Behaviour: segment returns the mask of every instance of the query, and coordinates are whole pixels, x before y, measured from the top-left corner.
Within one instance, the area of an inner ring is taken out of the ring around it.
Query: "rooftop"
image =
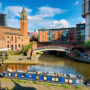
[[[15,30],[19,30],[21,29],[11,27],[5,26],[0,26],[0,28],[10,29]]]

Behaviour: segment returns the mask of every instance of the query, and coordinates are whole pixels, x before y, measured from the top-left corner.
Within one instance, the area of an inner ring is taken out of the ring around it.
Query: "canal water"
[[[31,65],[33,66],[27,65],[13,65],[15,64],[11,65],[10,64],[6,65],[2,64],[4,65],[0,65],[0,72],[3,72],[7,70],[15,71],[18,70],[23,70],[28,71],[26,70],[31,71],[35,71],[48,72],[52,72],[50,73],[54,72],[58,73],[73,74],[77,74],[82,76],[84,78],[82,79],[88,80],[89,79],[90,81],[90,64],[83,63],[74,61],[66,58],[62,58],[58,57],[59,58],[52,56],[40,56],[39,59],[39,64],[37,65]]]
[[[57,57],[59,58],[52,56],[53,57],[49,56],[41,56],[39,59],[39,65],[29,67],[29,70],[35,71],[48,72],[65,73],[63,74],[77,74],[82,76],[84,78],[82,79],[89,80],[90,78],[90,64],[83,63],[81,62],[77,62],[73,60],[66,58],[68,57],[63,58]]]

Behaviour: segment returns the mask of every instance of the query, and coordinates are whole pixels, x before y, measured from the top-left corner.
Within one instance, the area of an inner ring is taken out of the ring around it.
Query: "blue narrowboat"
[[[81,77],[79,77],[76,75],[77,76],[73,75],[71,75],[56,73],[58,74],[54,73],[46,73],[32,72],[23,73],[15,72],[7,72],[7,70],[4,74],[5,79],[6,78],[10,78],[23,79],[27,80],[28,78],[28,80],[39,81],[47,82],[54,83],[67,84],[75,85],[79,85],[80,84],[81,86],[81,80],[82,80]],[[84,85],[83,80],[82,83],[82,85]]]

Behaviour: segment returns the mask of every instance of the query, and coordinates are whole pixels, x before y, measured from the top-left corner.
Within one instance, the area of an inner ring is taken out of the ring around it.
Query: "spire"
[[[24,5],[21,13],[26,13],[26,11],[24,7]]]
[[[21,14],[21,20],[27,20],[27,14],[25,9],[23,5],[23,8]]]

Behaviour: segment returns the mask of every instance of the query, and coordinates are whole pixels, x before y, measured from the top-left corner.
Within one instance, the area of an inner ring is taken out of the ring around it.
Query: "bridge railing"
[[[71,51],[70,50],[69,48],[61,47],[51,46],[47,46],[49,47],[42,47],[35,49],[35,51],[45,49],[62,49],[67,51]]]

